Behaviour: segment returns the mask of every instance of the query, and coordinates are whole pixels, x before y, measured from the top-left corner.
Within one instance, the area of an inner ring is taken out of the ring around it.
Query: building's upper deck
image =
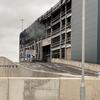
[[[59,2],[50,9],[44,14],[38,18],[35,22],[22,32],[21,31],[20,38],[20,44],[25,45],[31,43],[29,42],[33,43],[31,42],[36,41],[46,38],[47,34],[48,30],[49,31],[51,32],[51,28],[52,30],[56,30],[55,26],[57,25],[61,25],[59,23],[55,23],[60,19],[60,13],[62,17],[66,16],[64,15],[67,14],[66,12],[69,12],[71,8],[71,0],[60,0]],[[65,6],[67,7],[67,11],[66,11]]]

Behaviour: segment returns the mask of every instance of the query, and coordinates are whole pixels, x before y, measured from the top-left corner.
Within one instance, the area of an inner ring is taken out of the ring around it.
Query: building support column
[[[67,0],[65,3],[65,60],[67,60],[67,43],[66,45],[67,39],[67,31],[66,26],[67,28]]]
[[[51,39],[50,52],[50,62],[52,59],[52,7],[51,10],[51,32],[50,37],[51,35]]]
[[[43,59],[43,53],[42,42],[42,38],[41,36],[40,48],[40,58],[41,62]]]
[[[62,23],[61,16],[62,18],[61,13],[62,9],[61,11],[61,5],[62,5],[60,0],[60,59],[62,59],[62,48],[61,50],[62,46],[61,43],[62,39],[62,35],[61,37],[62,32],[61,27],[62,29]]]
[[[36,42],[34,40],[34,57],[36,60],[36,51],[35,53],[36,49]]]
[[[40,60],[40,40],[38,43],[38,60]]]

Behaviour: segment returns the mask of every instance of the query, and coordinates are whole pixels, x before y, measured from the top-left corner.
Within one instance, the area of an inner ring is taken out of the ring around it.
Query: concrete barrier
[[[60,100],[80,100],[80,79],[63,79],[65,80],[61,80],[60,87]],[[93,79],[90,78],[86,79],[86,85],[85,83],[86,87],[86,100],[100,100],[100,90],[99,85],[100,83],[100,79]]]
[[[27,78],[29,77],[25,78],[26,77],[22,78],[21,77],[19,78],[0,78],[0,100],[80,100],[80,78]],[[100,100],[100,79],[98,78],[93,78],[89,77],[87,78],[86,79],[86,100]]]

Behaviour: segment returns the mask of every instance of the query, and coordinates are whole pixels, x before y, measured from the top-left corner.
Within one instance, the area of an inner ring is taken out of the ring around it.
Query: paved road
[[[10,60],[9,59],[4,57],[0,57],[0,76],[14,76],[12,77],[16,76],[20,76],[18,77],[23,76],[21,77],[26,76],[26,77],[29,76],[34,76],[32,77],[38,76],[42,76],[40,75],[45,76],[51,76],[54,74],[58,74],[63,75],[61,74],[65,74],[69,75],[67,74],[74,75],[81,75],[81,68],[74,66],[62,64],[58,63],[60,64],[54,63],[48,63],[50,62],[45,63],[41,62],[25,63],[15,63]],[[96,73],[98,73],[90,70],[85,70],[85,74],[88,76],[96,76]],[[55,76],[59,76],[60,75],[53,75]]]
[[[79,77],[81,74],[81,69],[77,67],[63,64],[51,63],[35,62],[33,63],[18,63],[16,68],[16,66],[14,67],[0,67],[0,77],[9,77],[7,76],[12,77],[67,77],[65,76],[70,77]],[[91,71],[87,70],[85,70],[86,74],[85,72],[86,76],[96,76],[96,72]]]
[[[23,67],[27,67],[34,70],[47,71],[47,72],[50,71],[48,72],[61,73],[65,73],[66,75],[66,73],[74,75],[81,75],[81,68],[79,68],[74,66],[62,64],[52,63],[47,63],[39,62],[35,62],[30,64],[29,63],[25,64],[24,63],[20,64],[25,66]],[[88,76],[96,76],[96,72],[88,70],[85,70],[85,75]]]

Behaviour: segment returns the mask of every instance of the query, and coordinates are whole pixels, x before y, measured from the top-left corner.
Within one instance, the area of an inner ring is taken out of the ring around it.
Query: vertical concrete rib
[[[42,42],[42,38],[41,36],[40,45],[40,58],[41,62],[43,58],[43,53]]]
[[[67,49],[66,51],[67,46],[66,42],[67,38],[67,28],[66,30],[67,24],[67,1],[65,1],[65,60],[67,60]]]
[[[61,36],[62,30],[61,31],[62,26],[61,17],[61,5],[62,5],[60,0],[60,60],[62,57],[62,52],[61,47],[62,49],[61,42],[61,38],[62,40]]]
[[[50,60],[52,60],[52,7],[51,9],[51,25],[50,23],[51,27],[51,32],[50,37],[51,35],[51,39],[50,52]]]

